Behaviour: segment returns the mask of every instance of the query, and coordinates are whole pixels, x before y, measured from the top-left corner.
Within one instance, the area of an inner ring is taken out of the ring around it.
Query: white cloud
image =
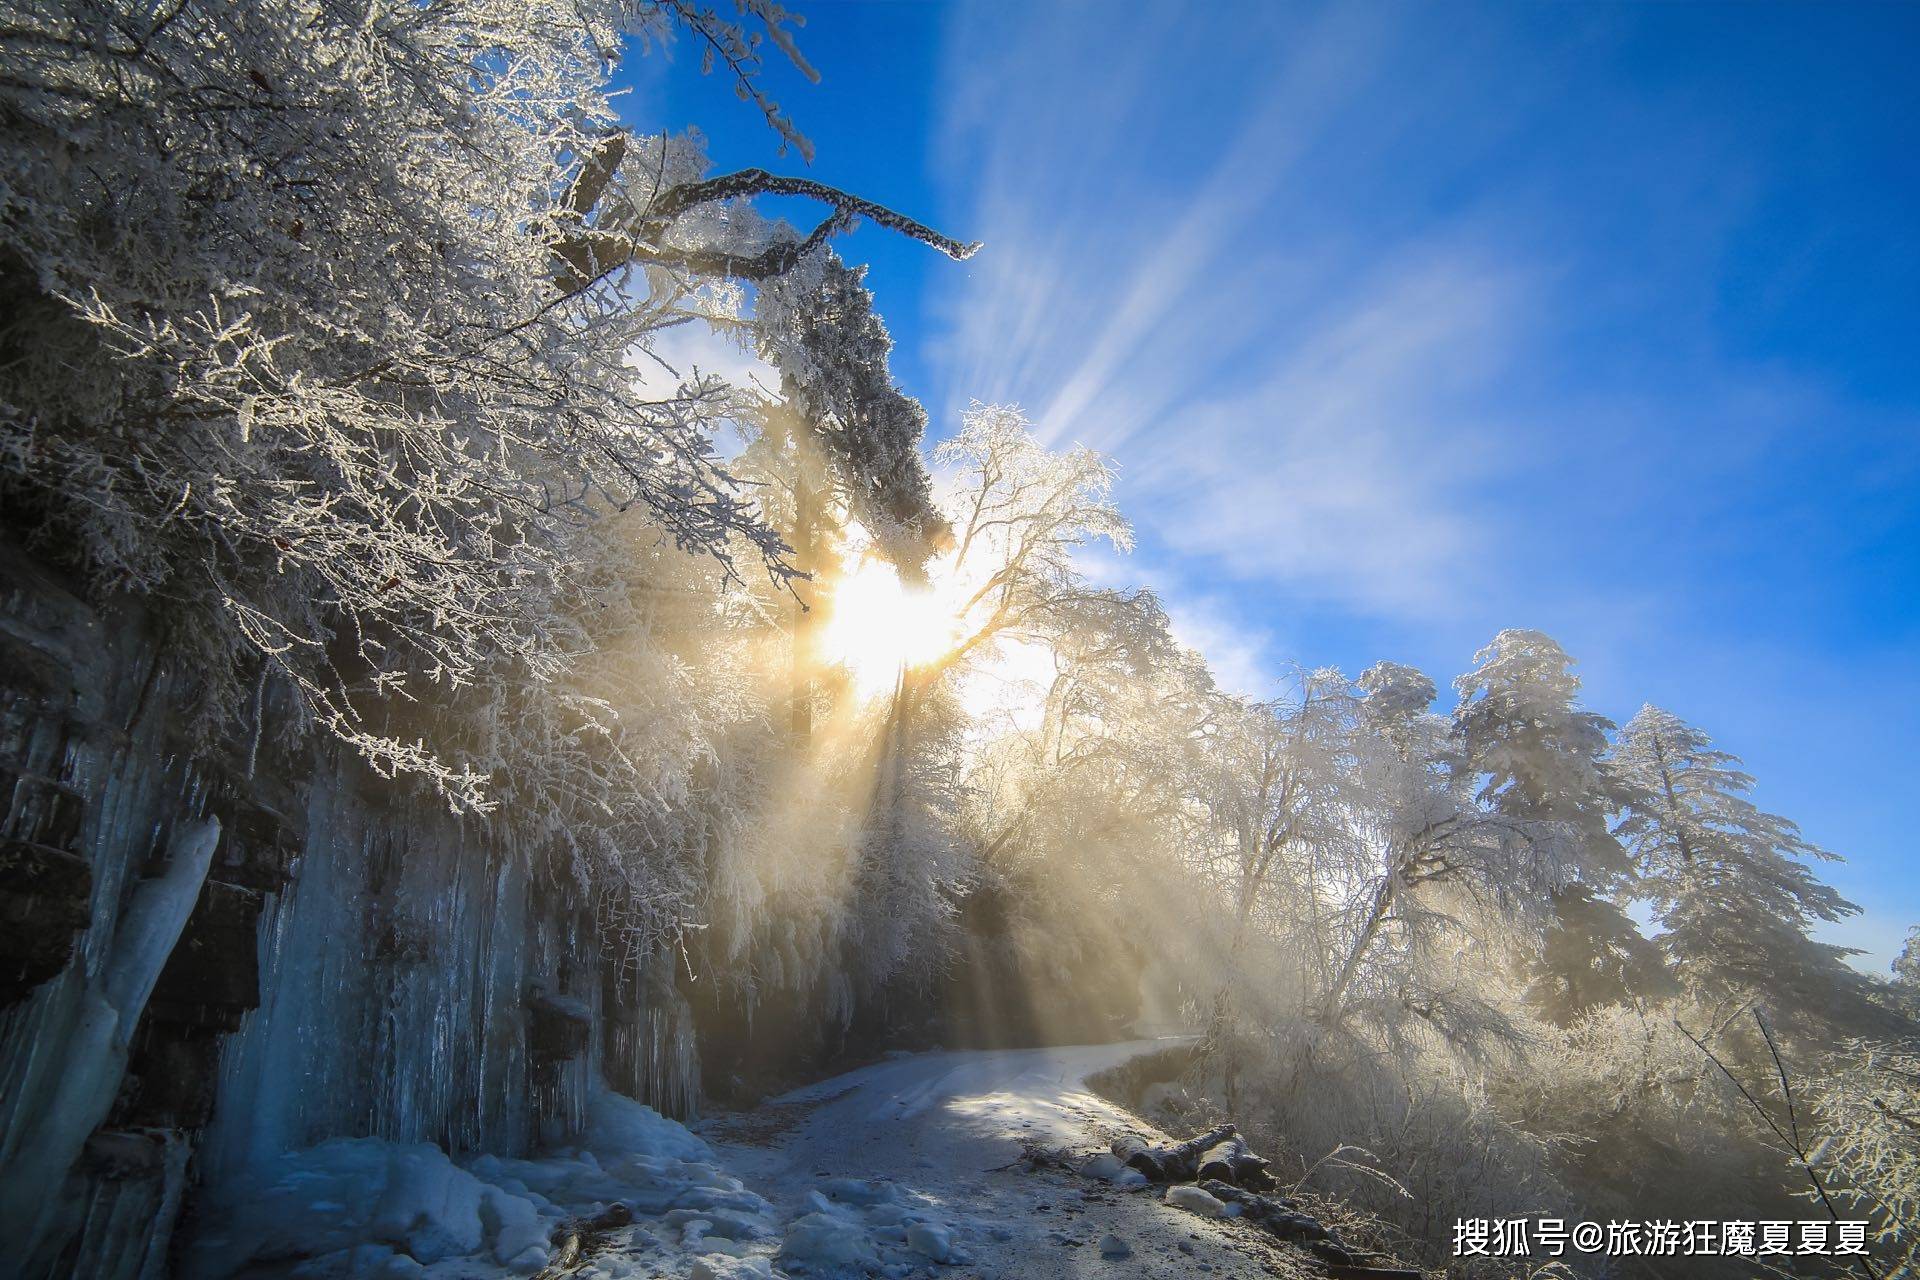
[[[650,351],[633,353],[632,360],[644,393],[663,398],[671,396],[682,381],[697,372],[716,375],[739,387],[758,386],[770,392],[778,386],[778,373],[758,356],[701,320],[695,318],[662,331],[653,337]]]
[[[1219,687],[1227,692],[1258,698],[1272,697],[1279,689],[1284,675],[1280,639],[1269,626],[1250,623],[1235,600],[1194,588],[1182,575],[1135,558],[1093,548],[1076,556],[1076,564],[1094,583],[1117,588],[1145,587],[1154,593],[1166,611],[1175,641],[1204,655]]]
[[[1281,686],[1281,669],[1276,660],[1274,638],[1266,629],[1248,626],[1231,603],[1214,596],[1181,594],[1163,598],[1174,636],[1183,645],[1204,654],[1218,686],[1226,692],[1256,698],[1271,698]]]

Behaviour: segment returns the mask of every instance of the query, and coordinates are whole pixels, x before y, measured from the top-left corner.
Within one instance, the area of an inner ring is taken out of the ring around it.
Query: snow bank
[[[605,1231],[600,1245],[571,1273],[581,1280],[635,1280],[665,1274],[704,1280],[765,1280],[918,1275],[969,1261],[961,1241],[982,1225],[954,1219],[938,1201],[889,1179],[817,1178],[785,1222],[773,1206],[720,1167],[711,1148],[684,1126],[603,1087],[591,1093],[582,1145],[526,1159],[487,1155],[456,1162],[435,1146],[360,1139],[331,1141],[272,1161],[262,1176],[215,1207],[183,1273],[191,1279],[266,1274],[301,1280],[495,1280],[534,1274],[554,1259],[556,1233],[622,1204],[633,1221]]]
[[[277,1159],[247,1196],[223,1208],[222,1224],[200,1237],[187,1268],[188,1275],[227,1276],[255,1264],[304,1260],[300,1275],[356,1277],[418,1274],[421,1265],[474,1257],[514,1275],[535,1272],[549,1261],[549,1226],[538,1204],[483,1180],[454,1164],[439,1148],[425,1144],[393,1144],[374,1139],[338,1139]]]
[[[615,1157],[638,1156],[686,1161],[712,1162],[713,1154],[706,1144],[682,1125],[663,1116],[652,1108],[602,1086],[591,1094],[588,1111],[587,1148],[597,1154]]]
[[[225,1277],[263,1268],[308,1280],[388,1280],[416,1276],[483,1280],[535,1273],[551,1261],[554,1234],[572,1220],[595,1218],[616,1203],[631,1209],[634,1223],[610,1231],[606,1256],[593,1259],[579,1274],[609,1280],[632,1273],[636,1259],[700,1268],[719,1280],[750,1280],[775,1274],[750,1255],[754,1243],[779,1234],[772,1206],[717,1166],[706,1143],[652,1109],[604,1088],[592,1094],[585,1145],[529,1160],[483,1155],[458,1164],[436,1146],[343,1138],[275,1159],[255,1182],[232,1193],[209,1218],[214,1224],[199,1238],[184,1270],[188,1277]]]

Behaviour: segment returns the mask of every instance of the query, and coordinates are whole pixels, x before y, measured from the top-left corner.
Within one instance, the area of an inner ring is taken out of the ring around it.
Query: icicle
[[[198,897],[220,833],[218,819],[206,819],[185,829],[173,839],[167,872],[140,885],[126,911],[121,932],[100,976],[85,983],[78,1022],[60,1052],[65,1068],[42,1113],[27,1129],[0,1180],[0,1233],[22,1252],[31,1253],[44,1227],[48,1210],[89,1136],[106,1117],[125,1071],[128,1045],[150,993]]]

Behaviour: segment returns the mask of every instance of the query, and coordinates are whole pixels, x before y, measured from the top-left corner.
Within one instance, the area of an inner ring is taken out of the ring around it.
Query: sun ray
[[[862,696],[873,697],[891,688],[903,671],[931,664],[951,652],[957,641],[958,620],[938,591],[905,585],[891,563],[868,557],[830,587],[826,601],[827,616],[819,639],[822,659],[846,668]]]

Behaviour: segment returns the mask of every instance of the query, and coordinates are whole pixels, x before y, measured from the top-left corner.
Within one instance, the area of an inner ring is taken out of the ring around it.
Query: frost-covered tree
[[[991,707],[975,729],[981,740],[980,849],[988,864],[1027,857],[1043,824],[1084,804],[1102,813],[1093,830],[1153,824],[1169,830],[1183,823],[1199,741],[1210,732],[1216,702],[1209,674],[1193,655],[1183,654],[1171,636],[1167,616],[1152,594],[1089,591],[1069,605],[1062,602],[1056,622],[1070,615],[1074,623],[1051,633],[1044,646],[1044,684],[1029,690],[1038,705],[1023,716]]]
[[[1346,889],[1335,919],[1330,977],[1317,1005],[1321,1020],[1336,1026],[1358,1016],[1389,1032],[1411,1017],[1461,1048],[1506,1035],[1505,1021],[1478,979],[1469,977],[1462,947],[1486,957],[1515,937],[1536,936],[1541,909],[1579,866],[1564,823],[1506,810],[1488,797],[1501,783],[1497,767],[1473,772],[1461,765],[1458,721],[1452,734],[1443,733],[1425,704],[1433,685],[1419,672],[1395,665],[1374,668],[1362,678],[1363,699],[1357,704],[1372,737],[1392,748],[1356,751],[1355,788],[1364,801],[1354,806],[1352,819],[1360,859],[1345,874]],[[1479,786],[1481,773],[1496,773],[1494,781]]]
[[[1454,681],[1459,700],[1452,720],[1466,769],[1483,779],[1478,798],[1492,808],[1517,819],[1565,823],[1579,836],[1582,861],[1595,872],[1624,871],[1625,859],[1607,831],[1602,757],[1608,745],[1609,720],[1578,707],[1579,682],[1570,657],[1549,637],[1535,630],[1504,630],[1475,655],[1475,669]]]
[[[1302,678],[1300,696],[1223,715],[1209,754],[1215,772],[1204,800],[1213,828],[1196,862],[1223,902],[1227,938],[1258,932],[1266,966],[1298,977],[1292,1010],[1268,1002],[1263,1019],[1311,1017],[1329,1029],[1394,1039],[1415,1024],[1460,1048],[1507,1035],[1504,1016],[1490,1003],[1494,993],[1469,957],[1533,934],[1544,904],[1570,871],[1563,825],[1505,814],[1476,796],[1476,777],[1461,770],[1447,722],[1429,712],[1434,684],[1413,668],[1381,663],[1355,682],[1329,670]]]
[[[1910,930],[1901,950],[1890,966],[1891,980],[1880,984],[1876,993],[1881,1003],[1888,1005],[1910,1019],[1920,1022],[1920,925]]]
[[[1806,1090],[1814,1124],[1814,1142],[1808,1157],[1811,1166],[1823,1176],[1829,1191],[1852,1213],[1870,1219],[1877,1258],[1896,1275],[1911,1275],[1920,1264],[1920,1057],[1911,1046],[1856,1040],[1843,1046],[1832,1070],[1814,1080]]]
[[[1375,731],[1383,736],[1405,760],[1423,762],[1438,767],[1448,762],[1447,723],[1431,711],[1438,690],[1430,676],[1414,667],[1384,660],[1364,670],[1354,683],[1363,696],[1363,712]]]
[[[1901,951],[1892,963],[1891,968],[1895,981],[1905,986],[1920,989],[1920,926],[1915,926],[1910,930]]]
[[[1676,994],[1680,990],[1657,943],[1647,937],[1619,904],[1584,884],[1572,884],[1554,897],[1552,921],[1543,940],[1526,994],[1550,1020],[1563,1023],[1599,1005],[1625,1005],[1641,999],[1657,999]]]
[[[724,911],[727,963],[766,975],[760,989],[827,979],[845,984],[834,1005],[842,1013],[886,983],[925,978],[944,953],[956,904],[970,887],[1012,885],[1045,849],[1072,856],[1048,843],[1046,819],[1085,798],[1090,813],[1107,794],[1083,728],[1101,714],[1114,718],[1121,666],[1150,672],[1166,654],[1165,619],[1150,598],[1091,587],[1072,564],[1072,551],[1097,537],[1124,542],[1127,528],[1109,501],[1106,465],[1086,450],[1056,457],[1037,446],[1017,412],[976,407],[941,453],[953,470],[940,509],[910,518],[913,485],[865,489],[832,478],[829,450],[853,449],[862,431],[908,459],[922,415],[886,378],[886,342],[857,278],[848,273],[811,303],[818,325],[854,324],[852,340],[807,354],[785,400],[764,409],[741,465],[767,481],[777,524],[813,530],[810,566],[822,576],[801,589],[832,617],[844,576],[874,558],[893,558],[914,579],[911,545],[933,533],[943,546],[926,568],[934,597],[951,618],[951,642],[868,699],[804,642],[809,612],[778,610],[793,633],[793,654],[780,665],[794,676],[784,762],[763,742],[745,747],[761,775],[747,821],[729,817],[723,849],[735,903],[780,885],[779,932],[805,926],[805,942],[770,956],[750,921],[761,909]],[[1043,695],[1045,728],[1029,740],[1005,742],[989,767],[955,695],[968,672],[1014,643],[1052,652],[1058,677]],[[977,802],[987,768],[1000,770],[991,805]],[[1153,804],[1162,793],[1141,785],[1134,794]],[[895,528],[891,544],[868,521]]]
[[[780,389],[741,424],[749,442],[735,464],[740,474],[761,488],[760,512],[782,534],[796,578],[789,585],[790,680],[789,721],[797,740],[811,734],[817,696],[817,640],[832,581],[845,567],[838,554],[854,534],[910,580],[921,581],[925,562],[945,529],[920,452],[927,419],[922,406],[894,385],[889,358],[893,343],[862,281],[865,269],[850,268],[827,250],[818,250],[793,269],[760,285],[752,330],[760,355],[781,369]]]
[[[1794,1216],[1780,1154],[1760,1140],[1745,1102],[1671,1019],[1671,1008],[1637,1004],[1600,1004],[1563,1025],[1543,1025],[1524,1055],[1497,1072],[1490,1084],[1501,1110],[1531,1133],[1552,1138],[1564,1180],[1577,1195],[1584,1216],[1637,1218],[1656,1211],[1676,1218]]]
[[[1183,855],[1194,829],[1194,779],[1218,699],[1204,661],[1175,642],[1167,615],[1152,593],[1094,586],[1074,564],[1075,551],[1097,540],[1126,547],[1129,531],[1110,500],[1110,472],[1090,450],[1046,451],[1015,409],[976,407],[944,448],[943,508],[951,530],[945,550],[930,564],[937,598],[956,615],[951,651],[911,680],[957,688],[974,710],[967,738],[964,828],[979,863],[964,917],[971,974],[959,993],[978,1034],[991,1035],[1048,1022],[1099,1035],[1115,1029],[1101,1020],[1132,1005],[1140,965],[1154,955],[1173,968],[1198,923]]]
[[[1208,768],[1199,797],[1209,817],[1210,837],[1198,845],[1197,871],[1223,900],[1213,934],[1219,951],[1207,1026],[1207,1048],[1217,1058],[1229,1106],[1237,1103],[1244,1015],[1269,1023],[1279,1006],[1270,998],[1245,1008],[1248,986],[1270,984],[1274,968],[1324,973],[1336,942],[1328,932],[1322,890],[1355,855],[1351,812],[1366,799],[1355,794],[1356,758],[1365,748],[1355,741],[1356,700],[1348,681],[1335,670],[1301,673],[1296,696],[1274,701],[1223,700],[1207,755]],[[1249,963],[1256,937],[1264,942],[1258,964]]]
[[[934,460],[952,476],[952,492],[945,502],[952,531],[942,570],[960,589],[955,605],[960,627],[950,653],[937,664],[934,675],[953,669],[1003,640],[1044,639],[1074,622],[1074,611],[1092,595],[1073,560],[1075,553],[1102,540],[1124,552],[1132,547],[1131,527],[1111,500],[1112,472],[1106,460],[1084,446],[1051,454],[1034,439],[1028,421],[1016,407],[974,404],[964,416],[961,431],[937,447]]]
[[[926,411],[893,383],[889,359],[893,343],[864,283],[864,268],[850,267],[828,252],[807,266],[770,281],[761,289],[757,314],[762,354],[782,368],[793,414],[838,487],[834,497],[893,559],[916,571],[943,528],[920,451],[926,425]]]
[[[1687,988],[1712,996],[1732,995],[1762,1000],[1796,1028],[1825,1025],[1863,1029],[1884,1025],[1884,1017],[1865,997],[1864,979],[1844,963],[1851,950],[1817,942],[1809,935],[1814,924],[1842,920],[1859,909],[1814,875],[1809,860],[1834,861],[1837,856],[1808,842],[1791,820],[1761,810],[1748,798],[1755,780],[1741,770],[1738,758],[1714,747],[1707,734],[1651,704],[1642,708],[1621,732],[1612,760],[1626,799],[1616,831],[1625,847],[1638,859],[1641,890],[1652,904],[1663,931],[1657,940]]]
[[[1054,673],[1045,689],[1037,691],[1042,715],[1026,754],[1038,777],[1058,780],[1085,762],[1088,724],[1119,727],[1111,702],[1134,693],[1136,680],[1152,683],[1156,666],[1178,672],[1182,660],[1168,633],[1166,617],[1150,594],[1113,591],[1088,584],[1074,560],[1074,553],[1101,540],[1122,551],[1131,547],[1131,529],[1110,499],[1112,474],[1104,458],[1085,448],[1052,454],[1037,443],[1024,416],[1015,407],[975,405],[965,414],[960,432],[940,445],[934,456],[948,473],[942,505],[948,520],[947,545],[935,564],[955,626],[946,653],[909,675],[902,691],[909,699],[1004,653],[1009,646],[1027,646],[1049,655]],[[1041,792],[1032,792],[994,817],[985,845],[989,854],[1018,838]],[[1162,745],[1178,751],[1178,738]]]
[[[1476,669],[1454,682],[1460,699],[1453,717],[1457,747],[1465,770],[1484,779],[1478,798],[1495,811],[1525,822],[1558,824],[1573,860],[1568,884],[1554,896],[1554,924],[1534,967],[1533,994],[1550,1013],[1563,1021],[1594,1005],[1662,990],[1658,956],[1613,897],[1628,881],[1632,865],[1607,824],[1615,787],[1605,760],[1612,721],[1578,706],[1579,684],[1571,658],[1550,637],[1533,630],[1505,630],[1476,655]]]
[[[934,454],[953,473],[944,526],[923,520],[918,538],[939,529],[947,546],[934,565],[942,580],[941,607],[951,614],[952,635],[943,653],[903,668],[885,707],[871,764],[872,790],[864,824],[859,894],[878,903],[894,892],[878,886],[903,883],[910,898],[932,882],[952,882],[952,850],[937,834],[936,814],[952,814],[954,799],[953,685],[962,673],[1009,642],[1041,642],[1069,631],[1104,593],[1086,586],[1072,560],[1073,552],[1098,538],[1126,546],[1130,531],[1108,498],[1111,480],[1106,464],[1088,449],[1054,456],[1038,446],[1017,409],[975,406],[964,416],[961,430]],[[903,442],[918,432],[918,408],[884,383],[884,332],[865,335],[854,347],[872,353],[872,363],[842,360],[843,368],[868,370],[840,386],[838,404],[866,404],[876,415],[864,423],[856,416],[842,420],[835,429]],[[897,513],[856,494],[849,505],[899,527]],[[845,283],[861,298],[865,293],[853,278]],[[888,918],[905,916],[882,905]]]
[[[681,28],[724,60],[751,97],[756,29],[794,56],[784,11],[766,0],[744,3],[740,23],[678,0],[462,0],[341,6],[310,0],[144,6],[112,0],[19,1],[0,25],[0,289],[10,321],[0,344],[0,483],[12,528],[87,576],[99,592],[130,591],[163,601],[175,642],[207,680],[208,731],[244,721],[263,670],[295,687],[308,716],[386,772],[424,776],[458,807],[486,805],[483,769],[450,753],[402,704],[487,682],[557,680],[568,648],[553,627],[579,588],[582,527],[608,511],[644,511],[665,538],[741,576],[756,564],[784,577],[781,543],[713,454],[712,428],[742,410],[738,392],[714,377],[688,377],[669,395],[646,392],[631,365],[662,328],[694,317],[741,318],[743,289],[824,257],[824,240],[865,216],[964,254],[927,228],[827,186],[752,170],[711,177],[697,138],[621,132],[606,91],[623,42],[656,43]],[[821,199],[830,213],[808,234],[756,215],[744,200],[762,192]],[[759,94],[768,117],[796,138],[777,109]]]

